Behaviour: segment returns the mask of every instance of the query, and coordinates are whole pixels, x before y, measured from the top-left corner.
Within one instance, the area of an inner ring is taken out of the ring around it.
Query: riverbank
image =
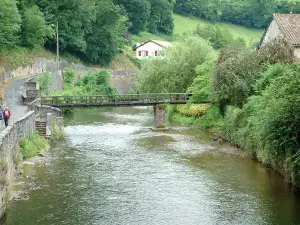
[[[168,119],[171,121],[175,121],[181,124],[185,124],[192,125],[199,128],[207,130],[215,134],[215,140],[220,142],[227,141],[251,155],[253,160],[257,161],[267,168],[271,168],[277,172],[284,177],[286,182],[291,183],[299,189],[299,184],[297,180],[296,181],[291,172],[291,165],[288,164],[292,164],[291,159],[287,157],[285,164],[280,163],[276,163],[266,160],[266,154],[263,148],[255,150],[246,147],[247,143],[241,144],[235,140],[241,136],[241,134],[233,133],[234,124],[228,119],[234,117],[234,113],[225,114],[227,115],[223,119],[217,107],[213,106],[206,111],[202,116],[198,117],[192,116],[188,116],[176,109],[176,105],[172,107],[168,107]],[[232,128],[228,131],[229,126]],[[251,135],[250,133],[246,135]]]

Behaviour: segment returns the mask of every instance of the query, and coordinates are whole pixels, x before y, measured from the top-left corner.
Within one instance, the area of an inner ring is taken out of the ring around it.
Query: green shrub
[[[35,156],[43,150],[45,150],[48,144],[47,140],[42,137],[41,138],[37,132],[35,132],[35,133],[26,138],[21,139],[20,144],[20,146],[23,150],[23,156],[25,159],[28,158]]]
[[[228,107],[224,121],[223,133],[231,142],[249,151],[266,165],[273,165],[282,169],[291,179],[295,185],[300,186],[300,94],[300,81],[299,77],[300,69],[300,64],[295,64],[291,65],[276,65],[270,66],[268,70],[262,75],[260,80],[257,81],[259,85],[261,95],[250,97],[242,109],[232,107]]]
[[[192,114],[195,114],[195,109],[191,108],[185,108],[183,112],[178,111],[177,108],[179,106],[173,105],[168,105],[167,110],[168,120],[173,121],[175,121],[184,124],[195,125],[202,128],[208,129],[212,128],[216,129],[220,129],[223,125],[223,120],[221,115],[217,106],[212,106],[209,108],[204,108],[206,109],[203,111],[201,108],[201,116],[197,115],[196,116],[192,116]],[[196,110],[196,114],[198,114],[197,109]],[[205,113],[203,115],[202,111],[203,113],[205,110]],[[191,110],[190,113],[189,111],[188,113],[189,109]]]
[[[49,72],[43,72],[45,73],[41,73],[37,75],[37,80],[39,84],[41,94],[46,96],[50,94],[50,87],[52,83],[52,74]]]
[[[73,84],[75,79],[75,71],[74,71],[71,69],[68,68],[64,70],[64,75],[63,73],[64,77],[64,82],[67,84]]]

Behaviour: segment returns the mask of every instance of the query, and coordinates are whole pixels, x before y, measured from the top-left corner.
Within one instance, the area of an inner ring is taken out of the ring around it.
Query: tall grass
[[[21,139],[20,146],[23,150],[22,152],[23,156],[24,159],[29,158],[35,156],[41,152],[42,151],[47,149],[48,143],[46,139],[42,137],[41,138],[37,132],[35,132],[35,133],[26,138]]]

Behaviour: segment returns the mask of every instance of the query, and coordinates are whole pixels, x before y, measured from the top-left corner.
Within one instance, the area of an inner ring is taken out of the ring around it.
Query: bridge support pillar
[[[157,128],[165,128],[166,116],[166,105],[164,104],[156,104],[158,105],[154,105],[154,110],[155,126]]]

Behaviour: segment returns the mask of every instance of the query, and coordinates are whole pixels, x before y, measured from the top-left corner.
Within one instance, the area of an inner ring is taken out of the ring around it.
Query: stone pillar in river
[[[165,128],[166,112],[166,105],[164,104],[157,104],[159,105],[155,105],[154,108],[155,125],[156,128]]]

